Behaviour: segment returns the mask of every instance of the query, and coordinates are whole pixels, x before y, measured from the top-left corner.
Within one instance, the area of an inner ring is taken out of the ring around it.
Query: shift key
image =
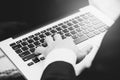
[[[18,55],[21,57],[24,57],[32,53],[28,52],[30,51],[26,51]]]
[[[21,59],[25,60],[23,61],[27,61],[37,56],[34,55],[36,54],[31,54]]]

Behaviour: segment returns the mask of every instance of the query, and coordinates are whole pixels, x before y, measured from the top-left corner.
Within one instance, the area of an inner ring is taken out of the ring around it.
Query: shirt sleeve
[[[76,58],[76,54],[71,50],[69,49],[59,48],[61,49],[56,49],[50,52],[46,58],[45,63],[45,68],[50,64],[57,61],[62,61],[66,62],[70,64],[74,67],[75,67],[77,56]]]

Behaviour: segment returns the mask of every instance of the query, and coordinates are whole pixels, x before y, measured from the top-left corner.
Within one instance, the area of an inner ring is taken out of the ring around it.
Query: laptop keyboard
[[[87,13],[83,14],[79,16],[77,16],[69,20],[62,23],[60,23],[47,29],[40,32],[38,32],[25,38],[23,38],[23,39],[16,42],[10,44],[10,45],[13,49],[21,58],[24,62],[26,62],[30,60],[33,60],[26,65],[30,66],[45,59],[45,57],[41,56],[39,60],[37,57],[38,56],[42,55],[41,54],[37,55],[33,54],[35,50],[36,47],[41,46],[46,47],[47,45],[46,41],[45,43],[45,38],[46,36],[50,36],[50,35],[52,36],[57,33],[61,35],[62,39],[65,39],[67,37],[72,37],[74,40],[74,42],[76,45],[82,42],[99,34],[107,30],[109,27],[100,20],[95,17],[95,16],[90,13]]]

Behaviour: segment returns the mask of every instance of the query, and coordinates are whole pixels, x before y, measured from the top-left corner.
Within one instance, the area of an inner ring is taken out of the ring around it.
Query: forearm
[[[70,64],[74,67],[76,63],[76,60],[77,58],[75,54],[72,50],[68,49],[63,49],[65,48],[61,49],[56,49],[50,52],[48,56],[46,57],[45,64],[45,68],[50,64],[57,61],[61,61],[66,62]]]
[[[56,49],[52,51],[51,51],[47,57],[46,56],[45,64],[45,68],[42,76],[42,80],[75,80],[75,76],[76,77],[74,68],[76,63],[76,57],[75,53],[71,50],[67,49]]]

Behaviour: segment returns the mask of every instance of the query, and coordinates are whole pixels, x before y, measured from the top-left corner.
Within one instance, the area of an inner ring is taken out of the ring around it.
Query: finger
[[[55,34],[57,35],[54,35],[55,40],[62,40],[62,38],[60,34]]]
[[[34,53],[37,54],[35,55],[41,54],[45,52],[46,48],[41,46],[42,47],[37,47]]]
[[[51,36],[47,36],[45,40],[47,42],[48,46],[52,44],[53,42],[53,38]]]
[[[71,41],[73,44],[73,40],[72,37],[67,37],[65,40]]]

